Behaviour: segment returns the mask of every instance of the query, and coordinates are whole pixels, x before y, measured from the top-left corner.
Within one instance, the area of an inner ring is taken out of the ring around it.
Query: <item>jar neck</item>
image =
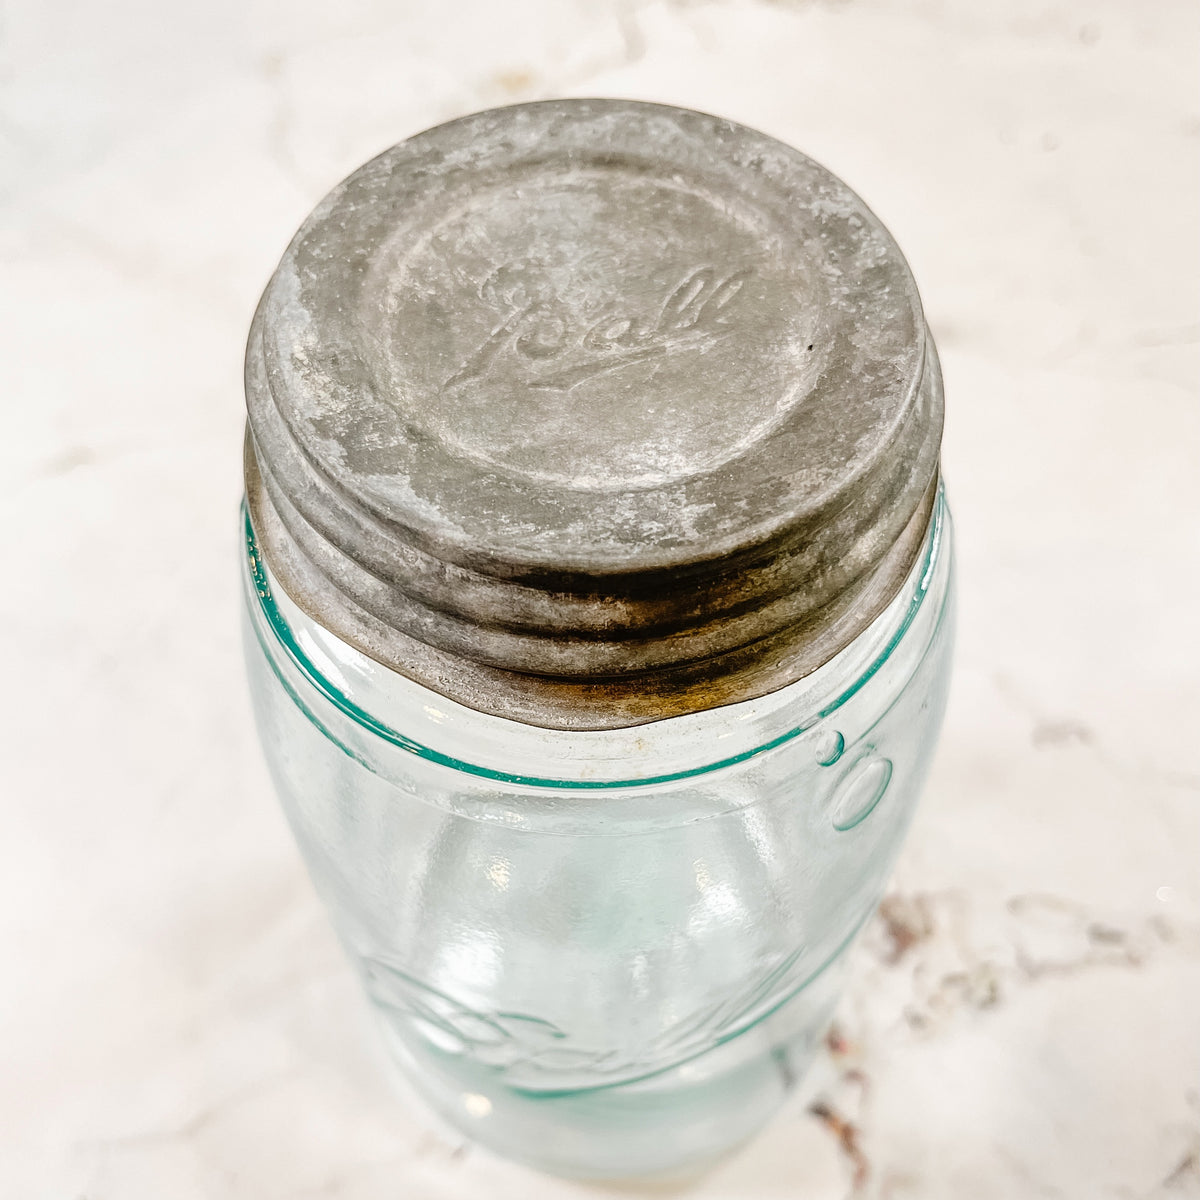
[[[363,654],[307,616],[277,583],[261,555],[248,513],[244,515],[246,546],[244,575],[251,626],[273,671],[313,722],[347,753],[383,775],[392,754],[414,755],[454,771],[519,786],[581,790],[643,787],[707,775],[747,761],[805,736],[816,738],[834,715],[848,707],[867,685],[899,690],[918,665],[940,622],[948,594],[951,556],[949,511],[940,487],[920,556],[895,597],[857,639],[822,666],[796,682],[760,698],[620,729],[576,731],[542,728],[495,716],[452,701]]]

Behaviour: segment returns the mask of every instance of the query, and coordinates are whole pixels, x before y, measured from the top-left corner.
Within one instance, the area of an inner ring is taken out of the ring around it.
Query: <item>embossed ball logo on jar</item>
[[[702,188],[684,179],[668,182],[610,165],[601,170],[577,168],[531,193],[506,181],[432,217],[425,236],[393,247],[373,269],[373,284],[366,288],[380,334],[364,347],[379,381],[378,393],[396,408],[411,433],[499,471],[571,488],[612,491],[660,485],[718,468],[761,441],[808,395],[822,368],[826,348],[819,333],[823,281],[809,275],[804,261],[782,253],[770,221],[739,221]],[[720,268],[713,264],[713,247],[720,246]]]
[[[720,276],[710,266],[691,271],[654,311],[631,315],[615,305],[597,320],[581,328],[574,326],[567,306],[560,301],[528,301],[520,305],[444,383],[445,388],[456,388],[487,377],[501,363],[509,362],[515,370],[526,368],[528,387],[567,393],[593,377],[678,351],[703,348],[734,331],[726,309],[733,305],[752,271],[747,269]]]

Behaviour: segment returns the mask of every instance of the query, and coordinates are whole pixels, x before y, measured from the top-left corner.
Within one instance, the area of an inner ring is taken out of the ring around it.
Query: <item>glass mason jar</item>
[[[952,636],[952,546],[940,480],[941,378],[910,275],[893,243],[854,193],[803,156],[745,128],[683,110],[610,101],[561,101],[482,113],[406,141],[357,172],[317,209],[290,246],[256,316],[247,363],[246,648],[255,712],[271,773],[306,862],[399,1064],[440,1114],[485,1146],[548,1170],[584,1177],[643,1175],[703,1164],[757,1131],[811,1060],[838,999],[848,948],[880,899],[929,763],[945,703]]]

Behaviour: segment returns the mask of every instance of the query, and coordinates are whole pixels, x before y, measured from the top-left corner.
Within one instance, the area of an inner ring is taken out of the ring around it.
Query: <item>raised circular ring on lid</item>
[[[549,725],[596,727],[628,724],[762,694],[819,665],[861,631],[897,589],[916,553],[932,501],[941,423],[941,384],[913,281],[893,241],[846,185],[796,151],[746,128],[687,110],[617,101],[558,101],[486,112],[433,129],[385,152],[336,188],[298,232],[267,289],[252,331],[247,364],[251,500],[269,561],[287,590],[311,615],[382,662],[480,709]]]

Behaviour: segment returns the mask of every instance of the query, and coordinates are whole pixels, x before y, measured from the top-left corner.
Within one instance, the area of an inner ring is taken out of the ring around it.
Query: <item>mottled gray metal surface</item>
[[[910,271],[886,231],[847,186],[797,151],[739,125],[685,110],[621,101],[571,100],[485,111],[420,134],[369,162],[330,194],[300,229],[266,290],[252,328],[247,361],[248,493],[267,562],[290,595],[317,620],[379,661],[454,699],[485,711],[554,728],[625,726],[765,694],[808,672],[849,643],[894,595],[918,552],[932,501],[942,422],[941,379]]]

